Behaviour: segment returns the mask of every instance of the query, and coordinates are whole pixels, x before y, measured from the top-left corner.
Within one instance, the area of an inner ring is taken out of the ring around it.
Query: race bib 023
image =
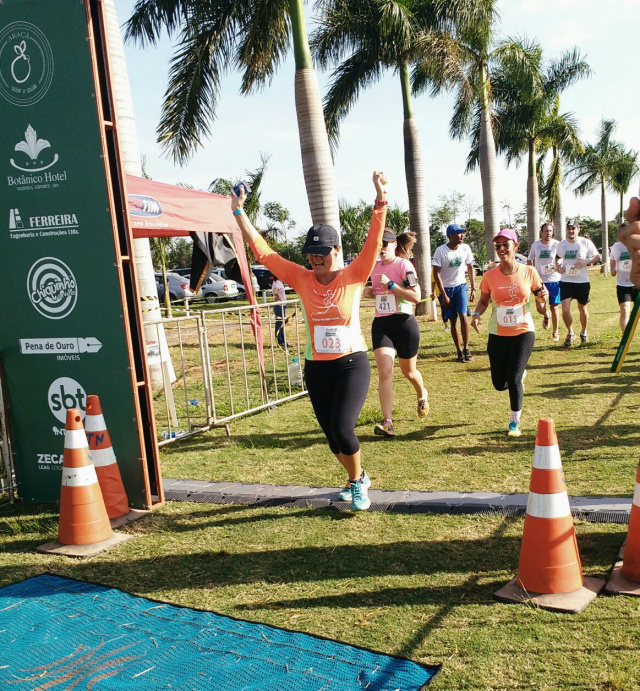
[[[351,340],[349,327],[345,326],[326,326],[314,325],[314,346],[317,353],[345,354],[351,352]]]

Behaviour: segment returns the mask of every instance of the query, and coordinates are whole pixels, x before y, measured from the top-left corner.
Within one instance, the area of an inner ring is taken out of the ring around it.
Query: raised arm
[[[376,191],[376,198],[373,210],[370,228],[364,245],[359,255],[345,270],[364,283],[370,275],[374,267],[382,246],[382,237],[386,220],[388,183],[385,174],[380,171],[373,171],[373,181]]]
[[[240,184],[240,196],[236,195],[232,189],[231,194],[231,207],[237,223],[245,240],[251,247],[258,260],[266,266],[281,280],[294,287],[298,276],[306,271],[303,267],[282,257],[270,247],[255,228],[243,210],[244,204],[247,196],[244,186]]]
[[[247,195],[244,185],[240,185],[240,195],[238,196],[232,188],[231,193],[231,207],[237,223],[246,242],[250,244],[254,244],[255,240],[261,237],[243,210]]]

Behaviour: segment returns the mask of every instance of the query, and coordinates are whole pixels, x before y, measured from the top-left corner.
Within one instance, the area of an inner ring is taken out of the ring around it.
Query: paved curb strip
[[[166,501],[186,501],[216,504],[235,504],[251,506],[271,506],[324,508],[350,511],[350,503],[338,501],[336,496],[341,488],[267,485],[259,484],[170,479],[166,477],[163,482]],[[504,494],[488,492],[472,492],[468,493],[404,490],[370,490],[371,503],[370,511],[408,513],[470,514],[525,516],[528,493]],[[628,524],[632,499],[569,496],[572,516],[576,519],[594,522]]]

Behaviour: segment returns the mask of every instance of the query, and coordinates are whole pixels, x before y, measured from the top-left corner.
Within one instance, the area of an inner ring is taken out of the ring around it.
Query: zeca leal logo
[[[86,394],[82,386],[74,379],[67,377],[61,377],[52,382],[48,391],[48,401],[49,407],[53,415],[60,421],[65,423],[67,410],[73,408],[78,408],[83,419],[85,416]]]
[[[33,24],[23,21],[18,21],[7,25],[0,32],[0,93],[8,102],[18,106],[29,106],[36,103],[45,96],[52,82],[54,67],[53,55],[50,44],[43,32]]]
[[[74,275],[69,267],[59,259],[52,257],[42,257],[32,265],[27,278],[27,288],[29,299],[36,310],[44,316],[50,319],[61,319],[69,315],[73,310],[77,301],[77,283]]]

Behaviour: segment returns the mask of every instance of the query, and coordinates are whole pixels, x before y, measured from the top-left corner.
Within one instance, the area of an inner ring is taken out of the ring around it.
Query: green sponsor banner
[[[66,409],[77,406],[84,413],[87,394],[98,394],[131,505],[139,508],[145,505],[145,485],[132,380],[111,216],[85,6],[80,0],[6,0],[0,6],[0,271],[3,299],[3,324],[0,333],[0,349],[6,375],[14,458],[22,500],[53,503],[59,500]]]

